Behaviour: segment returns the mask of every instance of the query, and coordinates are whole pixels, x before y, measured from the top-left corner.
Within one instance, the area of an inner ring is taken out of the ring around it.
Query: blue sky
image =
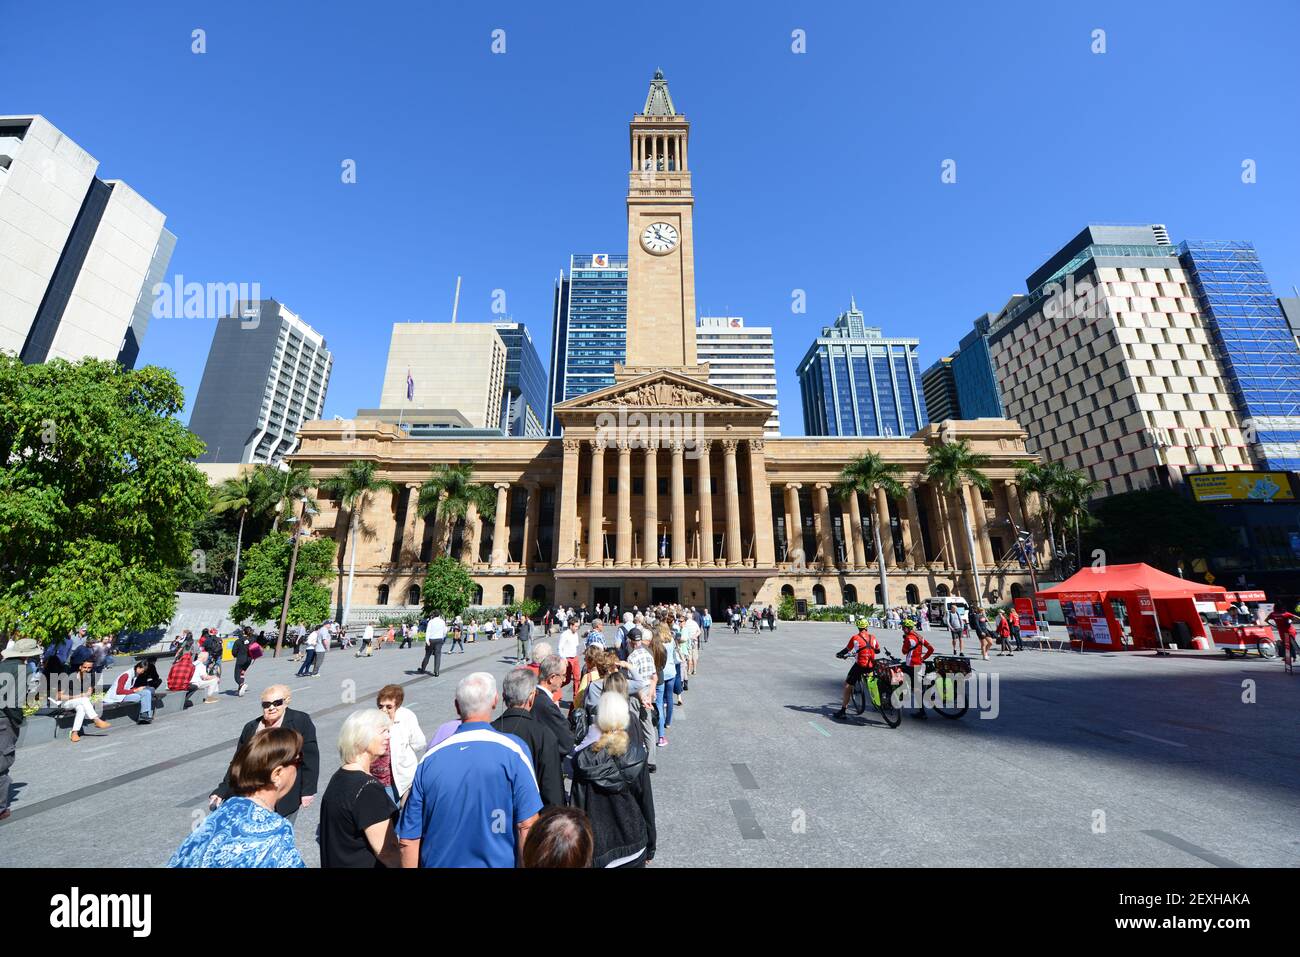
[[[1279,294],[1300,282],[1300,129],[1295,110],[1294,38],[1300,33],[1300,3],[1127,3],[642,5],[263,2],[0,3],[1,113],[40,112],[101,161],[99,176],[124,179],[165,213],[179,241],[170,268],[188,281],[255,282],[324,333],[337,358],[325,413],[348,415],[378,402],[391,322],[449,319],[456,275],[462,275],[461,321],[492,321],[492,290],[504,289],[510,317],[527,323],[548,362],[553,282],[572,251],[624,251],[628,120],[642,105],[653,70],[664,69],[677,107],[691,119],[698,305],[702,313],[739,315],[775,329],[784,431],[802,432],[795,368],[813,336],[855,297],[869,320],[889,334],[919,336],[923,366],[949,351],[975,318],[1024,290],[1024,277],[1088,222],[1166,222],[1174,239],[1252,239]],[[173,368],[193,400],[211,339],[212,321],[179,319],[153,321],[139,361]],[[943,160],[957,160],[957,183],[940,182]],[[807,313],[791,313],[792,290],[806,290]],[[1257,183],[1241,183],[1242,160],[1257,162]],[[207,53],[191,53],[193,29],[206,30]],[[357,183],[341,183],[343,160],[356,160]],[[505,29],[506,53],[491,53],[492,30]],[[806,54],[792,53],[792,30],[806,30]],[[1105,30],[1106,53],[1091,53],[1093,30]]]

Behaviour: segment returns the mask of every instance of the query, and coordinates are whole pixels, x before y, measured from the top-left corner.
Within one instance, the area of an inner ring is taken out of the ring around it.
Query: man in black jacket
[[[564,806],[565,798],[558,743],[553,732],[536,718],[532,710],[535,696],[538,692],[535,679],[530,669],[518,668],[507,674],[502,685],[502,694],[507,710],[491,724],[499,732],[516,736],[530,749],[535,776],[544,806]]]
[[[537,690],[530,709],[533,716],[543,727],[551,731],[556,741],[557,751],[562,762],[572,754],[575,744],[569,725],[552,696],[563,686],[568,666],[567,660],[553,653],[540,662]]]
[[[262,716],[247,723],[242,730],[236,751],[250,740],[261,730],[280,727],[296,731],[303,737],[302,764],[298,770],[295,786],[276,805],[276,812],[292,821],[300,807],[310,806],[317,791],[320,763],[319,751],[315,726],[308,714],[288,708],[291,697],[290,689],[284,685],[275,685],[266,689],[261,696]],[[229,768],[224,779],[211,795],[209,808],[214,809],[233,794],[229,784]]]

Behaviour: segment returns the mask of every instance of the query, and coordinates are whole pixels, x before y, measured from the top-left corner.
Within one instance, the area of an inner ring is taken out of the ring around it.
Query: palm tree
[[[224,480],[217,488],[212,497],[211,511],[215,514],[238,512],[239,522],[234,569],[229,594],[236,595],[238,590],[238,580],[242,546],[242,537],[245,521],[249,514],[258,511],[259,487],[254,475],[246,473],[239,476]]]
[[[430,476],[420,487],[417,508],[420,518],[432,516],[443,521],[443,532],[438,547],[440,553],[449,554],[455,526],[465,519],[472,504],[483,520],[495,519],[496,494],[489,486],[474,481],[474,462],[467,462],[453,465],[441,464],[434,467]]]
[[[1091,520],[1087,505],[1092,496],[1101,488],[1101,483],[1093,480],[1085,471],[1061,467],[1058,479],[1051,493],[1052,509],[1062,524],[1064,536],[1072,526],[1075,539],[1076,571],[1082,568],[1081,539],[1081,526],[1086,526]]]
[[[879,572],[882,601],[885,608],[889,608],[889,601],[886,562],[880,534],[881,521],[889,521],[888,514],[880,515],[877,505],[876,489],[883,489],[889,498],[898,498],[905,494],[905,490],[898,477],[903,472],[900,465],[884,462],[877,453],[868,452],[851,462],[842,470],[835,488],[838,497],[843,498],[863,493],[867,495],[868,503],[872,518],[872,528]]]
[[[277,532],[283,509],[282,503],[292,503],[307,497],[309,508],[315,509],[318,503],[308,494],[314,485],[310,468],[305,466],[295,466],[280,468],[267,465],[258,465],[253,472],[258,483],[258,512],[265,514],[275,513],[271,531]]]
[[[376,466],[373,462],[357,460],[348,464],[341,472],[318,483],[318,488],[339,502],[341,508],[349,511],[348,537],[349,568],[347,594],[339,624],[346,624],[350,610],[354,582],[356,558],[356,534],[360,517],[364,510],[371,494],[377,491],[395,489],[395,483],[376,477]]]
[[[1055,491],[1061,483],[1064,467],[1059,463],[1041,463],[1025,461],[1018,464],[1017,481],[1027,494],[1032,493],[1037,494],[1043,514],[1042,518],[1045,531],[1050,545],[1053,567],[1058,564],[1060,550],[1057,543],[1056,530],[1056,518],[1053,507]]]
[[[974,601],[977,607],[984,601],[978,569],[978,560],[967,498],[965,494],[964,485],[971,484],[982,490],[989,490],[990,480],[979,470],[990,462],[988,456],[973,452],[967,439],[956,442],[944,442],[930,447],[924,473],[926,479],[936,484],[943,494],[956,497],[960,506],[975,592]]]

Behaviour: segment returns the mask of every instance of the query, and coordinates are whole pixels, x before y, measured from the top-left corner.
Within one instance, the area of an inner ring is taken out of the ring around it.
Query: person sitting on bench
[[[219,700],[217,694],[220,682],[220,678],[209,673],[209,653],[205,650],[200,652],[194,666],[194,672],[191,679],[190,688],[197,690],[203,690],[205,694],[204,704],[215,703]]]
[[[58,710],[71,711],[75,715],[70,739],[73,744],[81,740],[81,728],[86,720],[91,720],[96,728],[105,729],[110,727],[109,723],[101,719],[91,700],[91,695],[95,688],[93,672],[94,664],[93,654],[88,653],[73,658],[77,668],[70,674],[62,676],[52,688],[52,702]]]
[[[120,703],[139,703],[138,724],[150,724],[153,719],[153,696],[154,688],[149,684],[148,671],[151,664],[146,660],[142,659],[135,662],[134,667],[126,670],[113,682],[103,700],[106,705]]]

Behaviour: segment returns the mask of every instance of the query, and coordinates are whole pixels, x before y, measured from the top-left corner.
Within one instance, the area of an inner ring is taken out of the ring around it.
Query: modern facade
[[[501,430],[509,349],[493,323],[395,323],[392,327],[388,357],[380,400],[381,409],[399,413],[403,410],[455,410],[475,429]]]
[[[1086,471],[1102,485],[1101,495],[1180,482],[1189,471],[1250,469],[1252,458],[1232,392],[1198,305],[1196,284],[1163,226],[1088,226],[1025,280],[1028,294],[992,321],[986,337],[1006,414],[1026,428],[1028,447],[1048,460]]]
[[[25,362],[37,363],[58,357],[73,360],[89,357],[117,361],[132,369],[150,317],[153,286],[163,280],[175,245],[175,236],[164,228],[165,216],[122,181],[97,178],[99,162],[42,116],[0,116],[0,349],[19,355]]]
[[[497,322],[493,324],[506,347],[506,364],[500,426],[505,435],[538,438],[546,434],[542,419],[546,415],[547,393],[546,371],[538,355],[530,333],[524,323],[510,322]]]
[[[219,319],[188,427],[204,441],[207,450],[196,460],[202,463],[260,463],[276,465],[297,448],[297,434],[303,423],[322,416],[333,360],[322,335],[276,300],[261,300],[255,303],[241,303],[235,314]]]
[[[568,276],[561,274],[555,288],[550,381],[547,408],[547,435],[558,435],[553,409],[559,403],[613,384],[614,365],[625,362],[627,345],[628,256],[604,253],[577,253],[570,256]]]
[[[925,370],[921,375],[923,397],[930,422],[939,422],[960,417],[960,409],[952,367],[952,356],[942,357]]]
[[[987,341],[987,332],[999,314],[988,313],[977,319],[973,329],[960,340],[958,350],[953,354],[951,367],[959,417],[968,419],[1005,417],[999,386],[994,372]],[[1008,307],[1015,303],[1017,296]]]
[[[780,436],[780,426],[773,336],[771,327],[745,327],[743,317],[700,317],[696,333],[696,352],[699,363],[708,363],[708,383],[762,401],[772,406],[772,412],[764,432],[770,437]]]
[[[1177,248],[1196,295],[1201,318],[1210,331],[1226,379],[1236,399],[1238,416],[1247,429],[1257,463],[1265,469],[1300,470],[1300,348],[1252,243],[1239,241],[1215,242],[1184,242]]]
[[[824,327],[799,364],[797,371],[802,395],[805,433],[810,436],[842,436],[891,437],[912,435],[928,422],[918,357],[919,339],[883,337],[879,328],[866,326],[863,314],[852,300],[849,310],[838,317],[833,326]]]
[[[1028,457],[1024,432],[1014,422],[994,419],[951,423],[951,431],[988,457],[989,491],[947,494],[923,478],[928,450],[952,435],[925,425],[913,340],[831,336],[832,345],[862,346],[861,363],[845,382],[875,384],[865,395],[891,397],[898,423],[889,439],[856,436],[768,438],[772,406],[710,382],[698,355],[693,283],[693,211],[686,118],[675,112],[662,75],[655,76],[645,110],[629,123],[627,223],[636,251],[621,270],[587,261],[571,272],[568,299],[575,299],[581,271],[614,273],[594,280],[626,285],[626,356],[604,373],[613,381],[554,402],[550,415],[563,438],[472,438],[449,431],[446,438],[418,441],[391,424],[372,420],[310,422],[293,460],[326,477],[354,458],[369,460],[394,487],[372,496],[362,520],[373,535],[357,539],[354,616],[374,620],[401,604],[414,605],[436,543],[447,542],[477,583],[476,604],[508,604],[529,597],[546,604],[608,603],[622,607],[676,601],[720,611],[733,602],[775,604],[787,595],[821,604],[888,599],[896,603],[956,592],[975,596],[971,565],[979,568],[982,597],[1027,595],[1029,573],[1007,555],[1011,520],[1021,527],[1037,520],[1038,504],[1015,485],[1016,466]],[[497,492],[494,520],[472,513],[450,527],[417,514],[419,486],[436,464],[473,461],[476,479]],[[870,450],[901,467],[902,495],[837,495],[834,483],[847,463]],[[346,512],[324,495],[313,533],[337,538],[339,563],[349,562]],[[877,515],[891,594],[878,597],[872,516]],[[558,343],[576,343],[572,300],[560,311]],[[975,540],[968,554],[958,495],[964,496]],[[602,295],[609,322],[619,321],[618,296]],[[913,396],[909,414],[899,410],[899,394]],[[604,336],[610,327],[593,323],[593,332]]]

